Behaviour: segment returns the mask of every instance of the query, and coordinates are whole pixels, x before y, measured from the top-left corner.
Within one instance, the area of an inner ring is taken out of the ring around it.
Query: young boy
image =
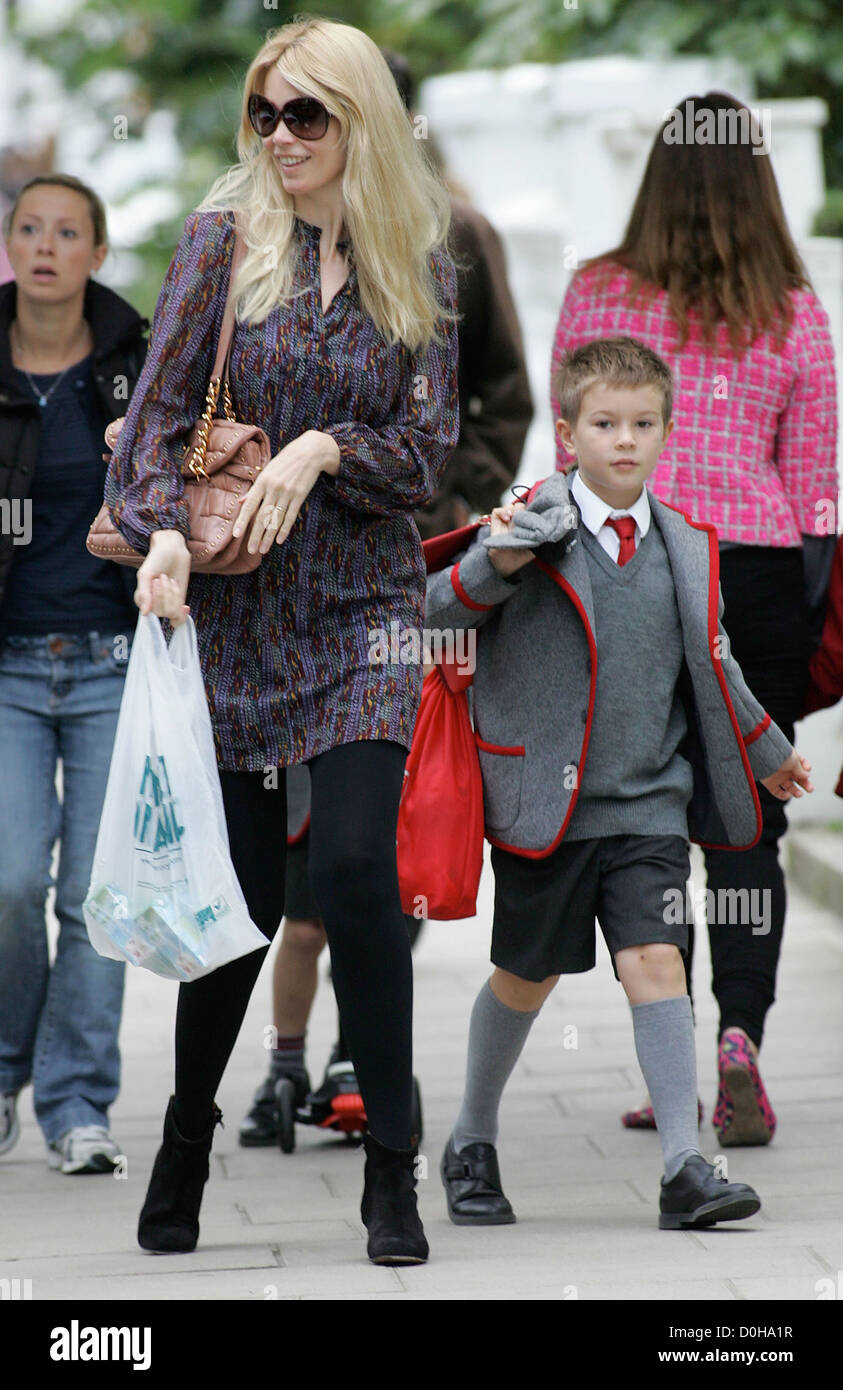
[[[651,497],[644,487],[673,428],[671,372],[654,352],[629,337],[592,342],[572,353],[559,369],[556,384],[563,414],[555,428],[578,466],[567,479],[559,472],[535,487],[526,502],[499,507],[472,547],[450,568],[429,578],[428,621],[438,627],[478,627],[474,715],[496,889],[491,958],[495,968],[472,1011],[465,1096],[440,1166],[451,1219],[458,1224],[508,1224],[516,1219],[502,1189],[495,1147],[499,1099],[538,1012],[560,976],[595,966],[594,919],[598,919],[632,1010],[636,1050],[654,1108],[664,1159],[659,1226],[670,1230],[744,1218],[759,1210],[761,1200],[750,1186],[723,1181],[699,1151],[694,1031],[681,954],[687,947],[687,927],[670,905],[685,901],[689,840],[738,849],[753,845],[762,830],[756,779],[782,800],[812,790],[809,769],[747,688],[720,623],[717,533]],[[567,538],[529,548],[545,535],[559,536],[573,518],[577,527]]]

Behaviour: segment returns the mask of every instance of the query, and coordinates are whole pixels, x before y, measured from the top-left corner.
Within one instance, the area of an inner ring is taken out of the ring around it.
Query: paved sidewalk
[[[661,1232],[656,1227],[660,1162],[656,1135],[623,1131],[618,1116],[642,1095],[628,1009],[604,950],[596,971],[561,982],[536,1025],[504,1099],[500,1153],[505,1186],[519,1217],[514,1227],[467,1230],[448,1223],[438,1172],[439,1157],[460,1097],[470,1005],[487,972],[491,883],[485,879],[480,916],[474,923],[428,924],[416,955],[416,1070],[422,1084],[429,1177],[420,1183],[420,1204],[433,1255],[428,1266],[400,1271],[368,1264],[359,1215],[363,1155],[340,1141],[299,1127],[295,1154],[239,1148],[237,1127],[264,1066],[263,1030],[270,1022],[268,961],[218,1097],[227,1128],[218,1131],[196,1253],[156,1258],[137,1249],[135,1230],[171,1084],[175,986],[141,971],[129,970],[122,1040],[125,1076],[112,1127],[127,1156],[126,1177],[65,1177],[49,1171],[27,1090],[21,1098],[22,1140],[0,1163],[0,1278],[31,1280],[32,1300],[499,1299],[815,1300],[843,1270],[843,938],[839,919],[792,892],[777,1004],[770,1017],[762,1070],[779,1117],[779,1133],[770,1149],[727,1150],[730,1177],[756,1184],[765,1205],[752,1221],[697,1234]],[[714,1009],[708,988],[709,966],[703,933],[695,969],[701,1090],[706,1110],[702,1146],[710,1158],[717,1151],[710,1120],[715,1092]],[[309,1037],[310,1071],[319,1076],[331,1043],[334,1023],[331,990],[323,982]]]

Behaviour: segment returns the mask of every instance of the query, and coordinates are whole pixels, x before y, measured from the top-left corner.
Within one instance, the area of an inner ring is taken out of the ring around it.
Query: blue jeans
[[[115,634],[51,634],[39,637],[8,637],[0,643],[0,1091],[17,1092],[32,1079],[35,1113],[48,1145],[77,1125],[107,1125],[107,1110],[118,1094],[120,1074],[119,1037],[125,965],[99,956],[90,945],[81,909],[88,887],[132,633],[127,631],[121,644]],[[54,964],[49,963],[45,909],[53,844],[61,838],[54,908],[60,929]],[[55,782],[58,758],[62,764],[63,801],[59,803]]]

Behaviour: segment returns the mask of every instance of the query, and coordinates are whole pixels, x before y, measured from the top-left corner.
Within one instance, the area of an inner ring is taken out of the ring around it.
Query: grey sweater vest
[[[578,530],[588,564],[594,604],[597,671],[594,711],[579,794],[565,838],[571,840],[623,834],[688,836],[686,809],[694,787],[691,765],[677,750],[687,728],[685,708],[676,688],[683,658],[683,640],[670,562],[655,519],[625,567],[618,567],[584,525]]]

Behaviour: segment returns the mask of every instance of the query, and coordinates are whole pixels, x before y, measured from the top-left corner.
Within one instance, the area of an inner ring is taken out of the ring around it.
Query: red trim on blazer
[[[525,756],[525,746],[506,746],[489,743],[484,740],[475,732],[475,744],[483,751],[504,756]]]
[[[311,814],[309,812],[300,830],[294,834],[288,834],[287,839],[287,847],[293,847],[298,845],[309,831],[311,818]]]
[[[740,846],[715,844],[710,842],[696,841],[703,848],[738,851],[754,847],[759,841],[763,828],[761,808],[754,777],[745,749],[745,741],[740,731],[720,661],[715,655],[715,645],[718,634],[719,547],[716,528],[709,524],[696,521],[681,509],[662,503],[682,516],[688,525],[708,534],[710,569],[708,603],[708,622],[709,652],[715,672],[737,740],[739,751],[755,807],[757,828],[755,836],[749,844]]]
[[[744,745],[747,746],[756,741],[766,730],[772,722],[771,717],[769,713],[765,713],[764,717],[749,734],[743,738]]]
[[[452,586],[459,600],[468,608],[475,611],[489,611],[496,605],[492,604],[482,604],[471,599],[462,585],[458,575],[459,565],[459,561],[453,568],[451,572],[451,580]]]
[[[563,590],[574,606],[583,624],[589,647],[591,669],[587,719],[581,747],[578,769],[584,762],[590,736],[595,700],[597,661],[597,652],[595,639],[580,598],[570,584],[559,572],[546,562],[536,558],[534,563]],[[491,844],[525,858],[540,859],[547,857],[558,847],[570,822],[579,795],[579,775],[566,816],[556,837],[548,847],[542,850],[527,850],[512,845],[487,834],[487,838]]]
[[[463,550],[472,542],[481,526],[490,519],[485,517],[474,523],[423,542],[423,548],[427,572],[431,574],[443,569]],[[474,672],[468,672],[456,663],[443,660],[436,664],[442,676],[452,693],[456,694],[472,685]],[[483,607],[472,603],[463,590],[459,596],[465,605],[476,608]]]
[[[737,744],[755,807],[757,828],[754,839],[747,845],[738,846],[696,841],[701,847],[734,851],[752,848],[760,838],[762,830],[762,814],[755,781],[719,659],[714,655],[718,626],[719,552],[716,529],[711,525],[695,521],[679,508],[671,507],[692,527],[708,534],[710,567],[708,601],[708,620],[709,652],[715,672],[737,740]],[[582,621],[588,641],[591,658],[591,675],[587,724],[580,755],[580,769],[584,761],[590,736],[594,705],[597,663],[596,643],[586,615],[579,597],[560,573],[543,561],[536,559],[535,563],[567,593]],[[557,848],[563,838],[575,806],[579,791],[579,784],[574,791],[568,811],[559,832],[549,847],[542,850],[525,850],[486,834],[488,840],[496,846],[525,858],[538,859],[545,858]]]
[[[470,545],[480,527],[488,521],[488,517],[463,527],[426,540],[422,544],[427,572],[433,573],[445,568],[459,553]]]
[[[714,654],[714,645],[718,635],[719,548],[716,529],[709,524],[696,521],[681,509],[662,502],[664,506],[682,516],[688,525],[708,534],[710,568],[708,602],[709,652],[732,725],[755,807],[757,828],[755,837],[748,845],[738,846],[696,841],[703,848],[738,850],[752,848],[760,839],[762,828],[761,808],[754,777],[745,749],[747,743],[760,736],[768,726],[762,722],[745,740],[741,734],[719,659]],[[597,654],[594,636],[579,597],[559,572],[543,561],[536,559],[534,563],[568,595],[583,623],[591,657],[591,672],[587,721],[580,756],[580,767],[584,760],[590,737],[596,685]],[[548,856],[558,847],[570,821],[579,793],[579,784],[574,790],[568,812],[558,834],[549,847],[543,850],[525,850],[487,835],[488,841],[498,847],[526,858],[540,859]],[[468,540],[472,529],[478,529],[477,523],[424,544],[429,573],[441,556],[433,551],[437,541],[441,541],[443,553],[456,541],[459,545]],[[458,581],[458,563],[451,572],[452,586],[460,601],[475,611],[486,611],[495,606],[479,604],[471,600]],[[537,489],[547,479],[542,479],[529,490],[528,501],[532,499]],[[843,796],[843,773],[836,793]]]

